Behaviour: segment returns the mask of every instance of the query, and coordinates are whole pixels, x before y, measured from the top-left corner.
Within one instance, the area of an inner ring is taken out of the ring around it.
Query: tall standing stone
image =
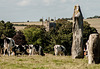
[[[100,44],[99,39],[99,35],[97,34],[92,34],[89,36],[88,45],[88,64],[99,63],[100,63],[100,47],[99,44],[100,46],[99,42]]]
[[[73,37],[72,50],[72,57],[73,59],[78,58],[83,58],[83,18],[81,10],[79,5],[75,5],[74,9],[73,18],[73,25],[72,29],[73,33]]]
[[[0,47],[0,58],[1,56],[1,45]]]

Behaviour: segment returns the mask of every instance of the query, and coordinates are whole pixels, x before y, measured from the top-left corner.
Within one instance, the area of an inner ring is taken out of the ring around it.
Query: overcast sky
[[[24,21],[28,21],[26,20],[33,21],[39,21],[39,19],[43,17],[45,19],[49,17],[54,18],[54,17],[59,18],[63,18],[72,17],[73,13],[74,5],[79,4],[80,6],[84,17],[86,18],[91,16],[100,15],[100,0],[0,0],[0,20],[15,22]]]

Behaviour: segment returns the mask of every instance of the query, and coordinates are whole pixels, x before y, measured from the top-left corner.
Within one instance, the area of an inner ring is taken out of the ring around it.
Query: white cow
[[[56,56],[58,55],[62,56],[60,55],[65,55],[66,56],[67,55],[66,52],[67,54],[66,49],[64,46],[60,45],[55,45],[54,47],[54,51]]]
[[[12,51],[12,49],[15,45],[15,41],[11,38],[6,37],[5,39],[4,37],[4,54],[5,56],[5,52],[7,48],[8,56],[10,56],[10,54]]]

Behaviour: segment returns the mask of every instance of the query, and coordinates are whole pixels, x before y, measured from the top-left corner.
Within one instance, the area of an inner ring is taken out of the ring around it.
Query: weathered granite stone
[[[73,37],[72,50],[72,57],[73,59],[78,58],[83,58],[83,18],[80,7],[79,5],[75,5],[74,9],[73,20],[73,25],[72,29],[73,33]]]
[[[1,45],[0,47],[0,57],[1,55]]]
[[[88,64],[90,64],[95,63],[93,64],[97,63],[100,63],[100,45],[99,47],[100,44],[99,39],[99,35],[97,34],[92,34],[89,36],[88,45]]]

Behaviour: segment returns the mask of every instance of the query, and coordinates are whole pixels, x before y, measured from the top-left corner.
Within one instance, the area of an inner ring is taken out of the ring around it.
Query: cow
[[[33,44],[30,44],[29,47],[29,51],[28,49],[29,56],[32,55],[33,55]]]
[[[12,48],[15,47],[15,42],[12,38],[6,37],[4,39],[4,50],[3,48],[4,54],[2,55],[6,55],[5,54],[6,49],[9,57],[12,51]]]
[[[54,47],[54,51],[56,56],[58,55],[62,56],[60,55],[65,55],[66,57],[67,53],[66,48],[62,45],[55,45]]]
[[[14,45],[16,46],[12,49],[15,55],[15,56],[19,54],[22,55],[26,54],[27,56],[28,52],[27,53],[28,46],[26,45]]]
[[[39,54],[37,55],[45,56],[45,54],[43,52],[43,48],[37,44],[38,45],[31,45],[33,44],[29,45],[30,49],[29,47],[29,55],[34,55]]]

